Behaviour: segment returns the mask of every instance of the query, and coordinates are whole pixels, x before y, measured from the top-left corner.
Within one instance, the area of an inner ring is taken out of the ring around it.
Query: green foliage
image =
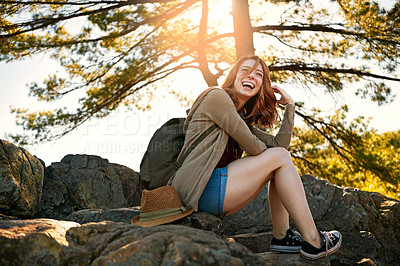
[[[21,145],[53,140],[63,136],[92,117],[105,117],[121,105],[142,110],[150,108],[150,100],[155,94],[154,87],[173,73],[186,68],[196,68],[201,71],[208,84],[214,83],[241,52],[236,50],[235,45],[244,40],[235,39],[231,17],[224,16],[222,10],[227,6],[225,1],[219,0],[117,1],[79,1],[50,0],[46,1],[0,1],[0,60],[4,62],[19,60],[41,53],[46,53],[59,62],[66,73],[51,75],[40,84],[34,82],[30,86],[30,95],[43,102],[57,102],[67,95],[75,94],[80,105],[74,110],[62,106],[54,110],[32,111],[21,108],[12,108],[17,124],[25,130],[24,134],[9,135],[12,140]],[[366,84],[355,93],[363,98],[367,98],[381,105],[393,100],[393,93],[386,80],[400,81],[398,74],[400,43],[400,1],[396,2],[393,8],[386,10],[374,1],[362,0],[342,1],[325,1],[325,6],[306,0],[284,0],[276,1],[250,0],[252,32],[255,42],[256,52],[270,64],[272,82],[296,82],[308,90],[322,89],[329,94],[339,93],[350,84]],[[309,173],[325,178],[338,185],[358,187],[365,190],[374,191],[399,199],[399,174],[400,131],[380,134],[369,129],[363,117],[346,123],[347,106],[338,110],[336,114],[326,118],[321,117],[319,110],[307,111],[300,106],[298,113],[307,125],[303,128],[296,128],[294,141],[291,147],[296,166],[302,174]],[[206,23],[200,23],[202,10],[209,12]],[[176,94],[172,87],[171,93]]]
[[[11,109],[17,118],[17,123],[25,130],[24,135],[10,135],[18,144],[33,143],[56,139],[71,131],[92,117],[104,117],[122,105],[143,110],[150,108],[150,102],[142,103],[141,99],[151,99],[154,87],[174,73],[185,68],[195,68],[201,71],[208,84],[214,84],[240,52],[234,49],[240,40],[235,39],[232,18],[225,9],[226,1],[218,0],[202,1],[198,0],[138,1],[69,1],[53,0],[49,1],[0,1],[0,60],[6,62],[21,60],[39,53],[46,53],[58,61],[65,72],[51,75],[40,84],[32,82],[29,94],[42,101],[56,102],[67,95],[76,95],[80,105],[75,109],[61,107],[57,109],[33,112],[17,108]],[[393,100],[393,92],[383,80],[400,81],[396,76],[398,72],[400,43],[398,1],[392,10],[385,10],[373,1],[326,1],[327,7],[316,6],[309,0],[279,1],[250,0],[250,6],[252,29],[257,53],[269,63],[273,82],[296,82],[308,90],[322,89],[329,93],[339,93],[349,84],[365,80],[366,86],[358,90],[357,94],[382,104]],[[320,124],[322,133],[335,140],[348,136],[334,133],[328,121]],[[208,15],[206,23],[200,23],[203,9]],[[308,123],[318,123],[312,120],[312,115],[303,114],[305,119],[309,117]],[[337,9],[336,16],[332,15],[331,9]]]
[[[6,21],[10,27],[2,27],[2,34],[19,34],[5,39],[0,45],[0,60],[13,61],[45,51],[50,51],[53,58],[59,61],[61,66],[65,69],[67,76],[52,75],[41,84],[33,83],[30,87],[30,94],[43,101],[55,101],[74,91],[85,91],[85,96],[79,99],[80,107],[76,110],[61,108],[51,111],[28,112],[28,110],[13,108],[12,112],[16,114],[18,124],[28,131],[35,132],[30,137],[30,142],[39,142],[58,138],[72,130],[92,117],[105,117],[121,104],[147,109],[150,105],[144,105],[137,101],[144,88],[149,87],[155,82],[181,69],[193,67],[193,64],[183,59],[193,47],[189,44],[197,38],[194,23],[183,16],[177,16],[183,12],[188,12],[196,0],[183,3],[176,1],[172,3],[129,5],[125,3],[89,5],[85,8],[66,5],[37,5],[37,11],[30,21],[26,23],[10,22],[22,16],[27,12],[25,6],[15,9],[14,17]],[[69,16],[78,19],[71,22],[83,26],[81,33],[72,34],[60,23]],[[42,23],[49,23],[49,27],[43,27],[41,31],[35,31],[31,33],[23,33],[42,26]],[[28,138],[18,135],[13,135],[14,141],[25,140],[19,144],[24,144]],[[189,29],[173,25],[185,25],[194,29]]]
[[[391,88],[386,85],[385,83],[369,82],[370,83],[367,83],[363,89],[358,89],[356,93],[356,95],[360,95],[361,97],[365,99],[369,96],[371,100],[378,103],[378,105],[381,105],[385,103],[391,102],[395,99],[392,93]]]
[[[372,191],[381,193],[393,198],[400,199],[400,130],[396,132],[388,132],[379,134],[374,130],[367,130],[368,123],[361,117],[349,123],[343,122],[346,117],[347,108],[345,107],[336,112],[336,114],[324,119],[320,118],[316,110],[315,117],[318,121],[328,120],[335,125],[330,131],[326,131],[321,135],[318,127],[310,126],[295,129],[294,138],[290,149],[294,158],[295,165],[301,174],[311,174],[326,179],[335,184],[342,186],[356,187],[368,191]]]
[[[358,95],[368,98],[381,104],[391,102],[393,98],[390,88],[374,78],[388,78],[388,74],[398,74],[400,43],[400,38],[396,15],[398,15],[399,2],[389,11],[380,8],[378,4],[369,5],[366,1],[333,1],[329,4],[325,1],[319,1],[318,8],[313,1],[282,1],[290,3],[279,18],[279,23],[271,23],[270,16],[265,16],[265,9],[260,7],[265,5],[264,1],[254,1],[259,3],[253,12],[257,15],[255,28],[259,36],[266,45],[275,40],[276,45],[270,45],[265,51],[266,58],[271,62],[272,78],[276,81],[291,79],[295,79],[306,88],[313,89],[313,84],[320,84],[329,93],[335,93],[342,90],[347,82],[354,83],[367,79],[366,86],[358,91]],[[380,75],[377,71],[384,73]],[[392,80],[399,80],[397,77]]]

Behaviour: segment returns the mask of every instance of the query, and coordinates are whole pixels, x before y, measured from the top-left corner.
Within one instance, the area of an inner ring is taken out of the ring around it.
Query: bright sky
[[[46,165],[60,161],[66,154],[87,154],[98,155],[112,162],[127,166],[139,172],[139,165],[148,143],[155,130],[172,117],[184,117],[187,107],[182,107],[177,99],[172,96],[156,99],[152,104],[153,110],[146,112],[137,112],[120,110],[101,120],[92,120],[59,140],[38,145],[26,147],[29,152],[45,161]],[[32,110],[53,109],[56,105],[43,102],[37,102],[36,99],[28,96],[29,91],[27,85],[33,82],[41,83],[49,74],[53,74],[57,69],[57,63],[48,59],[46,55],[41,55],[28,60],[7,64],[0,62],[0,90],[3,94],[0,98],[0,119],[1,123],[0,138],[5,139],[5,133],[14,133],[21,130],[15,125],[15,116],[10,113],[10,106],[28,108]],[[346,88],[339,98],[333,99],[329,96],[323,95],[312,95],[291,84],[279,84],[288,91],[296,101],[305,101],[309,107],[315,106],[320,108],[328,113],[347,103],[350,109],[350,116],[354,118],[360,115],[373,118],[369,125],[380,132],[400,130],[400,122],[398,116],[400,112],[400,83],[390,82],[389,84],[397,96],[393,103],[379,107],[374,103],[357,98],[352,91],[352,88]],[[179,91],[190,90],[191,95],[197,95],[207,87],[199,72],[187,71],[176,76],[171,87]],[[70,106],[76,104],[77,98],[70,97],[61,103]],[[300,119],[295,124],[300,125]]]

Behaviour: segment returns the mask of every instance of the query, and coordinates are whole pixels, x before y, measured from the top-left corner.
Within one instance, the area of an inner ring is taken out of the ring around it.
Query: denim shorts
[[[198,212],[207,212],[217,216],[224,216],[223,207],[226,189],[228,173],[227,166],[220,168],[215,168],[201,196],[199,200],[198,207]]]

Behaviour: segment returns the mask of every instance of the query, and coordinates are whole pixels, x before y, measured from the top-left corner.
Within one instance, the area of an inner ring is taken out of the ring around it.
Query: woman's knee
[[[288,150],[282,147],[274,147],[266,150],[264,153],[269,153],[269,156],[271,156],[274,158],[283,162],[290,162],[292,161],[291,156]]]

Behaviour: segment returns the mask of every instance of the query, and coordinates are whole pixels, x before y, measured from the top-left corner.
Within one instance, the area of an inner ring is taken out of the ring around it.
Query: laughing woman
[[[175,187],[182,201],[196,211],[203,211],[220,216],[229,215],[242,209],[254,199],[268,183],[269,185],[269,201],[274,236],[271,243],[271,250],[282,252],[298,252],[307,259],[317,259],[338,250],[343,238],[338,231],[322,232],[318,231],[309,208],[301,180],[288,151],[294,123],[294,101],[284,89],[271,85],[268,67],[258,56],[242,57],[233,65],[221,88],[211,88],[202,93],[195,102],[190,111],[184,125],[185,141],[181,154],[184,154],[190,145],[214,124],[218,125],[189,155],[169,183]],[[277,119],[277,104],[285,106],[284,117],[279,131],[275,137],[258,128],[272,127]],[[289,215],[302,235],[289,229]],[[276,99],[275,94],[280,94],[280,100]],[[243,150],[249,155],[242,157]]]

